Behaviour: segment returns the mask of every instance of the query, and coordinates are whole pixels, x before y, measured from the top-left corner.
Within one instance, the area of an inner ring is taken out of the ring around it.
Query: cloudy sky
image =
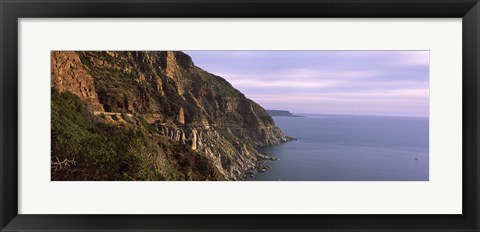
[[[288,110],[295,113],[340,114],[370,115],[411,116],[428,116],[429,90],[429,51],[423,51],[185,51],[193,60],[196,65],[207,71],[223,77],[248,97],[268,109]]]

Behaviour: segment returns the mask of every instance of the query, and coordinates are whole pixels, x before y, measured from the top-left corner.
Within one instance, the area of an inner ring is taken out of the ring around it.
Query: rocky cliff
[[[208,161],[208,168],[216,169],[206,179],[221,179],[234,180],[243,179],[257,169],[260,162],[268,157],[257,152],[256,147],[278,144],[290,140],[275,124],[273,120],[262,107],[246,97],[221,77],[211,74],[194,65],[192,59],[183,52],[159,51],[138,52],[134,51],[120,52],[56,51],[51,54],[52,88],[56,91],[73,93],[89,106],[88,110],[106,123],[125,128],[136,128],[141,127],[149,131],[147,139],[154,144],[156,156],[168,156],[159,144],[179,144],[186,147],[189,152]],[[152,172],[164,172],[165,166],[165,162],[151,166]],[[186,174],[179,179],[186,179]]]

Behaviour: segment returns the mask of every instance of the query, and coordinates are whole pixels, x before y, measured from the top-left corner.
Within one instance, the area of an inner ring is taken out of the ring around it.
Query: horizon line
[[[419,118],[429,118],[429,115],[394,115],[374,114],[358,114],[338,113],[313,113],[299,112],[295,112],[288,110],[279,110],[281,111],[287,111],[294,115],[300,116],[311,115],[316,115],[320,116],[324,115],[329,116],[363,116],[382,117],[400,117]],[[266,109],[265,107],[265,110],[277,110],[279,109]],[[283,116],[279,116],[277,117],[281,117]]]

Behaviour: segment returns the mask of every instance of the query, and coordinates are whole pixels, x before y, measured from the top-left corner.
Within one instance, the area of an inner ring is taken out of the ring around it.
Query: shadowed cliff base
[[[241,180],[264,168],[261,163],[272,158],[258,152],[256,148],[280,144],[291,140],[275,124],[271,117],[261,106],[247,98],[221,77],[209,73],[196,66],[188,55],[181,52],[164,51],[142,52],[53,51],[51,55],[51,83],[52,91],[51,106],[52,110],[51,129],[52,140],[51,173],[52,180],[234,180]]]

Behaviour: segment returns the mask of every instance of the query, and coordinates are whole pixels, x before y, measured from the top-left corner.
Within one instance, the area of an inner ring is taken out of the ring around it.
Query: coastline
[[[265,148],[274,146],[278,146],[282,144],[291,142],[299,140],[293,137],[287,136],[286,135],[287,141],[282,142],[279,144],[257,147],[256,150],[259,155],[260,159],[258,159],[253,169],[248,170],[244,176],[241,180],[242,181],[246,181],[252,178],[259,173],[263,173],[268,171],[273,168],[272,167],[267,165],[264,165],[268,162],[272,162],[277,161],[280,159],[269,155],[264,152],[259,151],[260,148]]]

